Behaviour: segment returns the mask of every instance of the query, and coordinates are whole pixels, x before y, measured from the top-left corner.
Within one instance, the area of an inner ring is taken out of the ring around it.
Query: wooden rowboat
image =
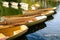
[[[12,39],[17,37],[20,36],[28,31],[28,27],[26,25],[23,25],[19,26],[13,26],[13,27],[0,29],[0,40],[4,40],[8,39],[12,40]],[[4,26],[3,25],[3,27],[4,27]]]
[[[17,16],[22,17],[33,16],[41,16],[42,14],[48,16],[52,15],[54,12],[55,9],[56,11],[56,7],[52,8],[48,8],[36,10],[27,10],[23,11],[23,15],[17,15],[9,16],[10,17],[16,17]],[[7,16],[7,17],[8,17],[8,16]]]
[[[5,21],[0,22],[0,25],[10,25],[11,28],[11,25],[16,25],[14,26],[19,25],[23,25],[24,24],[30,26],[44,21],[47,19],[47,16],[40,16],[36,17],[34,16],[31,16],[27,17],[3,17],[3,20]]]
[[[8,17],[18,17],[16,16],[22,17],[33,16],[39,16],[44,15],[49,16],[53,14],[55,12],[52,10],[56,10],[56,7],[52,8],[48,8],[36,10],[29,10],[23,11],[23,15],[15,15],[11,16],[13,15],[9,16],[5,16]]]
[[[53,12],[55,11],[49,10],[51,11],[44,11],[42,12],[39,10],[40,11],[36,10],[32,10],[34,11],[30,10],[28,11],[24,11],[24,14],[22,15],[29,16],[27,15],[32,16],[41,16],[42,15],[49,16],[55,13]]]
[[[55,7],[51,8],[48,8],[35,10],[27,10],[23,11],[23,15],[35,15],[33,14],[37,15],[41,15],[42,14],[48,16],[53,14],[54,12],[54,10],[58,9]],[[48,14],[47,15],[47,13],[48,13]]]

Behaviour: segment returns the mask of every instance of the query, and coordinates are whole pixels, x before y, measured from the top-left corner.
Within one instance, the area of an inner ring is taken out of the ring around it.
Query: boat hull
[[[55,11],[45,11],[47,12],[43,12],[41,15],[49,16],[55,13],[53,12]]]

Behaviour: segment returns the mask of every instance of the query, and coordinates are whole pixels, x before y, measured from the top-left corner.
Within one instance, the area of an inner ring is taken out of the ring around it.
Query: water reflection
[[[55,11],[53,15],[57,13],[56,10],[58,9],[54,10]]]
[[[49,21],[54,19],[55,18],[51,15],[52,16],[48,16],[46,21]]]
[[[30,34],[28,33],[33,33],[34,32],[42,29],[46,27],[46,25],[43,21],[43,23],[41,23],[34,25],[30,27],[28,28],[30,28],[27,33]]]

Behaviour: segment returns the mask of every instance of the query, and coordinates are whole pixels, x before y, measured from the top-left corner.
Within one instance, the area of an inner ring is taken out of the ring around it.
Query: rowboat
[[[55,11],[56,7],[52,8],[48,8],[44,9],[34,10],[27,10],[23,11],[23,14],[22,15],[13,15],[14,18],[14,16],[16,17],[17,16],[22,17],[33,16],[39,16],[44,15],[49,16],[53,14],[54,14],[54,13],[53,9],[54,9]],[[12,15],[10,16],[11,18],[12,16]]]
[[[43,16],[41,15],[49,16],[55,13],[54,12],[53,10],[47,11],[35,10],[30,10],[28,11],[23,11],[23,15],[25,16],[29,16],[27,15],[32,16]]]
[[[20,36],[28,31],[28,27],[25,25],[22,25],[18,26],[14,26],[6,28],[4,28],[0,29],[0,36],[0,40],[4,40],[8,39],[12,40],[12,39],[17,37]],[[0,28],[3,27],[8,26],[6,25],[0,25]]]
[[[0,24],[1,25],[11,25],[9,26],[13,25],[17,26],[15,25],[24,25],[22,24],[30,26],[35,24],[40,23],[46,20],[47,18],[47,16],[36,16],[38,17],[33,16],[30,16],[26,17],[2,17]],[[2,21],[3,20],[5,21]]]
[[[47,8],[35,10],[25,10],[23,11],[23,15],[38,15],[36,16],[43,15],[50,16],[51,15],[55,12],[53,11],[57,9],[57,7],[52,7],[54,8]]]

